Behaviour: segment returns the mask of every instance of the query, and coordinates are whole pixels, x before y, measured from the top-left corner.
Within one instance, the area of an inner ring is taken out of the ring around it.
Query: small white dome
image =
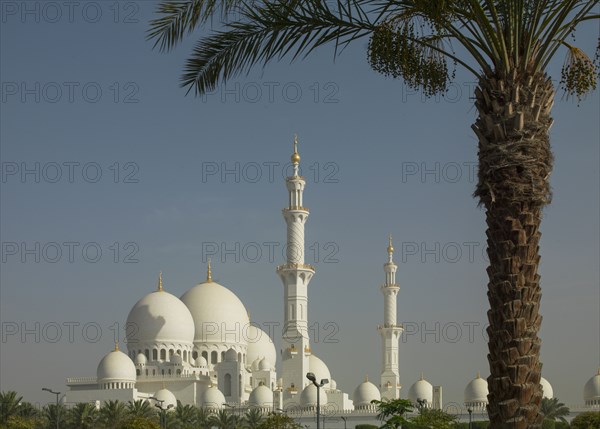
[[[329,389],[336,390],[337,388],[337,382],[335,380],[331,379],[329,385],[328,384]]]
[[[208,363],[206,359],[202,356],[198,356],[198,357],[195,361],[195,362],[196,367],[205,368],[203,367],[208,367]]]
[[[224,361],[231,362],[237,362],[238,358],[237,352],[232,348],[231,348],[225,353],[224,360]]]
[[[202,405],[209,408],[216,409],[221,409],[226,401],[224,396],[222,392],[214,385],[212,385],[204,391],[202,399]]]
[[[542,385],[542,390],[543,398],[551,399],[554,397],[553,390],[553,389],[550,383],[545,378],[541,377],[540,382],[541,387]]]
[[[479,372],[475,379],[471,380],[467,385],[464,391],[464,400],[465,404],[472,404],[470,405],[488,403],[488,399],[487,396],[489,392],[488,385],[487,381],[483,378],[481,378]]]
[[[147,359],[146,357],[143,353],[139,353],[136,357],[135,360],[135,364],[138,365],[144,365],[147,363]]]
[[[249,397],[248,401],[250,405],[261,407],[273,407],[273,393],[268,387],[261,383],[261,384],[252,391]]]
[[[136,369],[132,360],[124,353],[118,350],[117,346],[115,350],[104,356],[97,367],[97,375],[98,383],[117,382],[136,382]]]
[[[213,281],[209,281],[194,286],[182,295],[181,300],[188,308],[192,315],[195,326],[195,343],[204,345],[209,344],[241,344],[245,346],[246,342],[243,333],[249,323],[247,312],[241,300],[231,291],[225,287]],[[218,329],[206,329],[207,326],[214,326]]]
[[[266,371],[271,370],[272,368],[272,366],[270,362],[265,358],[264,358],[260,360],[259,365],[259,370]]]
[[[309,370],[314,374],[316,379],[319,384],[322,379],[326,379],[330,381],[332,378],[329,370],[326,364],[314,354],[309,355]],[[324,385],[329,388],[329,383]]]
[[[177,405],[177,400],[175,396],[172,392],[165,388],[163,388],[154,393],[153,397],[157,399],[160,405],[165,409],[171,405],[174,409]]]
[[[597,374],[588,380],[584,387],[584,401],[600,400],[600,369],[599,367]]]
[[[414,383],[410,388],[408,392],[408,399],[415,404],[417,404],[419,400],[425,400],[428,407],[432,406],[433,400],[433,386],[421,376],[421,379]]]
[[[354,407],[368,407],[372,406],[371,401],[374,400],[381,400],[381,395],[379,389],[372,383],[366,380],[364,382],[358,385],[354,391],[353,396]]]
[[[243,331],[248,345],[246,362],[252,363],[257,359],[265,358],[273,364],[276,363],[277,353],[274,343],[267,333],[251,323],[246,330]]]
[[[136,328],[127,330],[127,339],[133,350],[139,347],[147,347],[157,343],[172,343],[192,347],[194,338],[194,321],[190,312],[184,303],[177,297],[163,290],[159,290],[143,296],[132,308],[127,318],[127,325]]]
[[[300,402],[301,406],[306,407],[317,407],[317,387],[313,383],[309,383],[303,390],[300,397]],[[322,407],[326,405],[328,401],[326,392],[322,387],[320,390],[320,406]]]

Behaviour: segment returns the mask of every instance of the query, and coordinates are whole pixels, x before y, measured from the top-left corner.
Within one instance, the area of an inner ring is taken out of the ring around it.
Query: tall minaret
[[[291,157],[293,168],[293,175],[286,178],[286,184],[289,196],[288,201],[288,207],[283,209],[283,215],[287,225],[287,232],[286,263],[277,267],[277,273],[281,278],[284,288],[284,326],[282,340],[282,385],[284,405],[298,403],[301,391],[308,382],[305,375],[309,371],[309,356],[311,352],[309,344],[307,312],[308,303],[307,294],[307,287],[315,271],[313,267],[304,263],[304,226],[309,214],[309,209],[303,206],[303,192],[305,185],[305,179],[299,175],[299,166],[300,158],[297,148],[297,137],[294,137],[294,152]]]
[[[398,349],[400,336],[403,331],[403,327],[397,324],[397,312],[396,305],[397,297],[400,287],[396,282],[395,278],[397,266],[393,261],[393,255],[394,249],[392,245],[392,238],[390,234],[389,241],[387,250],[388,254],[388,261],[384,264],[385,282],[380,288],[384,296],[384,324],[378,327],[382,340],[382,368],[380,389],[382,398],[391,399],[395,399],[400,397],[400,387]]]

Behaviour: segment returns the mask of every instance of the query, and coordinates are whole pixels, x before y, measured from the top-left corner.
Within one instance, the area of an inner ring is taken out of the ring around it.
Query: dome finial
[[[392,242],[392,236],[390,233],[389,238],[387,250],[389,254],[392,254],[394,252],[394,248]]]
[[[477,379],[481,378],[480,373],[480,371],[477,371],[476,379],[477,377]]]
[[[291,157],[291,162],[294,164],[299,164],[300,160],[300,157],[297,149],[298,141],[298,137],[296,133],[294,136],[294,152]]]
[[[422,371],[420,375],[420,380],[424,380],[424,375]]]
[[[212,282],[212,275],[211,264],[211,260],[209,257],[207,267],[207,276],[206,281],[207,283]]]
[[[368,382],[369,381],[368,376],[368,374],[365,375],[365,380],[363,381]]]
[[[158,286],[157,291],[162,292],[164,291],[163,286],[162,272],[163,271],[159,272]]]
[[[114,350],[115,352],[119,351],[119,345],[118,341],[115,341],[115,346]]]
[[[598,367],[597,375],[599,375],[600,377],[600,367]]]

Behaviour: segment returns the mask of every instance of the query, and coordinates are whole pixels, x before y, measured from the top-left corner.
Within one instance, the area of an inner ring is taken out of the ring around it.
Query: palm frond
[[[312,0],[297,2],[271,2],[258,7],[242,10],[242,20],[225,24],[225,30],[215,32],[208,37],[199,41],[187,62],[181,81],[181,87],[188,87],[188,93],[194,88],[196,95],[211,90],[221,81],[249,71],[252,66],[261,63],[265,65],[275,58],[280,59],[290,55],[291,62],[302,55],[306,56],[318,47],[331,42],[335,43],[336,47],[343,46],[370,33],[374,27],[365,17],[358,0],[338,1],[335,8],[331,8],[326,2]]]

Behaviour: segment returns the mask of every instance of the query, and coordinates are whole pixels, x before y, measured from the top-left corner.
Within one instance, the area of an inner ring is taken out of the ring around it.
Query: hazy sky
[[[398,318],[410,332],[400,342],[400,368],[403,397],[422,371],[431,384],[444,386],[444,401],[462,403],[464,386],[479,371],[487,377],[485,241],[484,213],[473,199],[476,141],[470,127],[477,114],[472,106],[473,78],[461,70],[447,97],[427,100],[398,81],[371,72],[365,57],[366,40],[358,42],[333,62],[333,49],[322,49],[303,63],[276,63],[231,82],[203,98],[186,97],[177,80],[195,37],[191,37],[171,54],[159,54],[144,39],[155,2],[2,2],[1,47],[1,306],[0,390],[16,389],[30,401],[52,401],[41,389],[42,385],[64,391],[66,376],[94,376],[98,362],[112,348],[116,331],[122,336],[128,311],[141,296],[155,289],[158,271],[163,270],[166,289],[178,296],[205,277],[205,259],[212,254],[214,279],[236,292],[257,323],[281,323],[283,290],[274,268],[281,262],[286,227],[280,210],[288,203],[283,179],[295,132],[299,135],[303,172],[307,179],[304,204],[312,211],[306,227],[307,261],[318,267],[308,290],[314,352],[326,361],[340,388],[351,394],[367,373],[377,384],[380,370],[380,339],[375,326],[383,321],[383,299],[380,292],[388,233],[394,234],[399,283]],[[568,404],[582,404],[583,386],[600,365],[599,217],[599,99],[597,91],[580,104],[557,97],[552,133],[555,167],[552,179],[554,202],[546,209],[541,243],[543,375],[553,384],[555,395]],[[576,43],[592,55],[598,28],[590,24],[577,33]],[[559,79],[562,53],[549,70]]]

